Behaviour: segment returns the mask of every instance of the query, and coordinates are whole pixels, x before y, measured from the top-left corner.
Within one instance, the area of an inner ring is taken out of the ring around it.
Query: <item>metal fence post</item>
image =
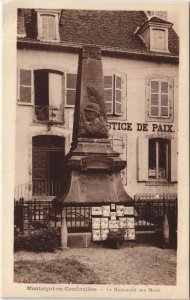
[[[66,248],[67,248],[67,240],[68,236],[67,229],[66,218],[65,213],[63,208],[61,215],[61,248],[62,250]]]

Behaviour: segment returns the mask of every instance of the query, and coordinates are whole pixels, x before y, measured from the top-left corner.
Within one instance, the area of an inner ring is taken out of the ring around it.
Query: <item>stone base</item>
[[[91,205],[95,203],[106,203],[121,202],[126,204],[132,204],[133,201],[125,190],[121,181],[120,171],[126,167],[126,162],[119,157],[119,153],[115,152],[111,147],[110,141],[105,139],[91,139],[79,138],[76,149],[72,151],[67,161],[68,169],[70,173],[70,184],[68,185],[67,192],[56,196],[56,197],[53,201],[55,207],[59,210],[63,209],[63,206],[67,206],[81,204]]]
[[[69,248],[86,248],[90,246],[92,238],[92,234],[90,233],[68,233],[68,241],[67,243]]]

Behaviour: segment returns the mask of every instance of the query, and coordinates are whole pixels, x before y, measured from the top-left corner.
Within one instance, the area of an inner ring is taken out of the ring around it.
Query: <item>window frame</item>
[[[60,42],[59,29],[59,12],[55,11],[39,10],[37,10],[37,26],[38,32],[37,39],[41,41],[48,42]],[[53,16],[55,19],[55,39],[46,39],[42,38],[42,16]]]
[[[104,74],[103,76],[103,80],[105,76],[109,76],[112,77],[112,88],[106,88],[104,86],[104,91],[107,89],[107,90],[112,89],[112,101],[107,101],[108,103],[112,103],[112,111],[110,112],[106,112],[108,118],[121,118],[125,117],[125,112],[126,108],[124,102],[126,101],[122,98],[126,97],[127,99],[125,92],[125,87],[124,80],[126,80],[126,74],[107,70]],[[121,91],[121,102],[117,101],[116,96],[116,91],[119,90]],[[116,83],[116,79],[117,77],[121,78],[121,88],[117,88]],[[116,107],[117,103],[121,104],[121,113],[118,113]],[[126,85],[127,87],[127,83],[126,81]],[[105,103],[106,105],[106,100]]]
[[[174,118],[174,79],[166,76],[158,76],[154,75],[156,76],[151,76],[147,77],[145,82],[146,86],[146,121],[151,121],[153,122],[158,121],[169,122],[173,122]],[[159,95],[158,93],[159,100],[158,98],[159,104],[158,108],[160,112],[161,111],[161,107],[166,107],[162,105],[161,104],[161,82],[168,82],[168,116],[161,116],[161,112],[158,116],[152,116],[151,113],[151,82],[153,81],[158,81],[159,83]]]
[[[169,139],[163,138],[149,138],[148,143],[148,181],[151,182],[171,182],[171,142]],[[161,141],[165,142],[166,148],[166,171],[165,169],[166,174],[166,178],[159,178],[159,149]],[[150,178],[149,171],[150,173],[150,168],[149,163],[150,163],[149,159],[150,153],[150,140],[155,140],[156,150],[156,159],[155,157],[156,162],[156,166],[155,170],[156,178]]]
[[[159,52],[169,53],[168,44],[168,28],[161,27],[155,26],[150,26],[150,51]],[[154,30],[163,31],[165,34],[165,49],[158,49],[154,48]]]

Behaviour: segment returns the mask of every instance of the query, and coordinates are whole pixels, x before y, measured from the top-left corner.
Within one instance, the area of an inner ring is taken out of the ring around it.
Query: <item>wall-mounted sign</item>
[[[122,131],[134,131],[132,130],[141,131],[145,131],[145,132],[149,131],[154,132],[161,132],[165,133],[168,132],[172,133],[176,131],[173,130],[173,124],[169,124],[145,123],[136,123],[136,124],[125,122],[119,122],[112,121],[108,122],[108,129]]]

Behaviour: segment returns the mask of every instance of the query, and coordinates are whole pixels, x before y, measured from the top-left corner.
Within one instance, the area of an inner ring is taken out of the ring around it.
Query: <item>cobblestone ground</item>
[[[108,284],[130,284],[153,285],[176,285],[176,250],[170,249],[165,249],[165,250],[154,247],[147,247],[142,246],[138,247],[126,247],[118,250],[102,248],[93,248],[67,249],[63,251],[58,251],[54,253],[46,253],[18,252],[15,255],[15,261],[16,271],[15,281],[23,282],[21,277],[25,275],[18,271],[20,265],[20,268],[24,262],[32,263],[33,271],[38,272],[38,263],[42,261],[47,264],[54,263],[54,260],[60,263],[64,259],[74,259],[85,266],[95,274],[98,279],[97,283]],[[29,283],[37,283],[36,278],[38,277],[31,275],[29,279]],[[52,276],[52,283],[56,283],[56,276]]]

